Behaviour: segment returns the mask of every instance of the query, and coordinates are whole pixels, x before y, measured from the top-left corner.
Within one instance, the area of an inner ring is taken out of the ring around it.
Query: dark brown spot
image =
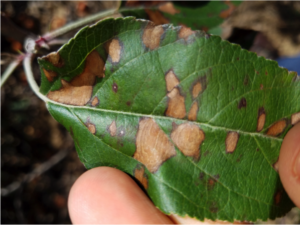
[[[281,201],[282,194],[282,190],[278,190],[280,191],[277,191],[274,197],[274,201],[275,205],[279,205],[279,204]]]
[[[213,188],[215,184],[215,183],[214,179],[210,178],[208,181],[208,188],[209,190],[213,189]]]
[[[266,70],[265,75],[268,75],[268,72]]]
[[[144,164],[151,173],[156,172],[163,162],[176,155],[176,152],[174,146],[170,141],[168,137],[161,129],[152,118],[145,118],[139,121],[139,126],[136,138],[136,151],[133,157],[140,162]]]
[[[199,180],[203,180],[204,176],[205,176],[204,172],[200,172],[199,176]]]
[[[259,71],[255,71],[257,75],[258,73],[259,75]]]
[[[145,189],[149,188],[148,187],[148,178],[146,172],[145,174],[145,170],[144,166],[139,165],[134,171],[134,177],[142,184]]]
[[[264,87],[263,84],[260,84],[260,90],[263,90]]]
[[[219,175],[219,174],[215,175],[212,177],[216,180],[218,180],[220,176]]]
[[[285,129],[287,125],[287,121],[284,119],[281,120],[271,125],[272,126],[268,129],[267,134],[268,135],[273,136],[277,136],[281,134]]]
[[[69,82],[61,78],[61,82],[62,86],[61,89],[54,91],[50,91],[47,96],[50,99],[62,103],[72,105],[76,105],[81,106],[87,104],[90,100],[92,93],[93,86],[96,80],[96,77],[100,77],[100,78],[105,76],[104,71],[104,62],[96,50],[94,50],[86,58],[84,71],[79,75],[74,78]]]
[[[239,138],[239,134],[236,132],[231,131],[227,133],[226,142],[225,140],[226,148],[226,152],[229,153],[233,153],[235,151]]]
[[[203,154],[203,156],[206,156],[210,154],[210,152],[208,150],[204,152],[206,153]]]
[[[243,97],[240,101],[238,105],[238,109],[240,109],[246,107],[247,105],[246,99]]]
[[[258,152],[259,150],[257,147],[256,151]]]
[[[131,104],[130,100],[129,102],[128,100],[126,103],[127,106],[130,106]]]
[[[112,89],[116,94],[118,90],[118,85],[115,83],[113,83],[112,88]]]
[[[237,57],[237,60],[239,60],[239,57]]]
[[[171,138],[172,140],[178,148],[184,155],[193,157],[195,160],[199,159],[200,154],[200,150],[199,148],[202,142],[204,141],[205,137],[204,133],[197,125],[190,123],[183,123],[178,126],[171,134]]]

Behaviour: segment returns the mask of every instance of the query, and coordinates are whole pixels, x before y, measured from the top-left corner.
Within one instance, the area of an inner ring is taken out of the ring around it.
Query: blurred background
[[[76,153],[72,139],[65,129],[50,116],[44,104],[31,90],[27,82],[23,68],[20,64],[11,75],[1,89],[1,223],[13,224],[36,223],[42,224],[51,223],[71,223],[68,213],[67,206],[68,193],[73,183],[85,170]],[[172,23],[189,27],[195,30],[201,29],[209,33],[219,35],[230,42],[239,44],[245,49],[255,52],[260,56],[278,61],[279,65],[300,74],[300,2],[289,1],[267,2],[196,2],[128,1],[122,3],[118,14],[113,16],[132,16],[151,20],[157,24]],[[1,71],[3,72],[14,57],[24,51],[24,39],[30,35],[42,35],[48,32],[59,28],[71,22],[117,6],[119,2],[83,1],[1,1]],[[300,223],[300,210],[295,208],[284,217],[266,223]],[[49,50],[42,49],[37,53],[37,57],[59,49],[61,45],[52,45]],[[36,60],[33,61],[33,69],[36,80],[40,84],[40,74]],[[64,42],[75,34],[76,30],[60,37],[59,42]]]

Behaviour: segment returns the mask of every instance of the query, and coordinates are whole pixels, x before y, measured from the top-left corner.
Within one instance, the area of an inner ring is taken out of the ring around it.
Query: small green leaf
[[[276,164],[284,135],[300,118],[300,83],[296,73],[289,72],[274,62],[247,51],[216,36],[211,36],[199,31],[192,31],[188,28],[169,25],[155,26],[151,22],[130,18],[106,19],[90,27],[85,27],[72,39],[57,52],[39,59],[42,76],[41,92],[49,98],[47,106],[52,116],[71,133],[80,159],[88,169],[100,166],[108,166],[115,167],[137,178],[156,206],[165,213],[193,217],[199,219],[252,221],[271,219],[283,215],[290,210],[293,205],[283,188],[276,170]]]

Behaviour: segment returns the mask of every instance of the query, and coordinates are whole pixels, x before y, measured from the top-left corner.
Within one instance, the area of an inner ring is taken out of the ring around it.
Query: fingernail
[[[294,175],[299,178],[300,178],[300,151],[299,151],[294,162],[293,169]]]

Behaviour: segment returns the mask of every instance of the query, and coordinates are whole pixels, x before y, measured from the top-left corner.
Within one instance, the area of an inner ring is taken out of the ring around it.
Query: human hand
[[[73,223],[91,223],[103,224],[101,223],[112,224],[123,223],[132,224],[136,223],[143,224],[163,224],[171,224],[175,222],[182,223],[196,223],[196,221],[188,218],[182,218],[174,216],[171,218],[159,211],[145,194],[131,178],[126,174],[116,169],[107,167],[98,167],[85,172],[75,183],[70,192],[68,205],[71,219]],[[278,163],[279,167],[279,174],[284,187],[293,202],[300,208],[300,122],[290,130],[285,137],[282,145]]]

